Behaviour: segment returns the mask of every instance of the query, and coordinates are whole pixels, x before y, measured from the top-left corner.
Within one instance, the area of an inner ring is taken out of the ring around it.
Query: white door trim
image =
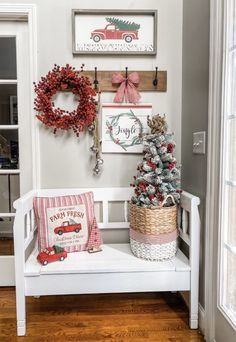
[[[215,314],[216,290],[215,261],[217,257],[217,249],[218,243],[216,231],[218,226],[219,214],[219,176],[220,150],[222,93],[222,72],[223,50],[223,4],[224,0],[210,0],[210,49],[209,68],[210,72],[209,77],[209,97],[208,120],[208,150],[207,173],[206,217],[205,254],[205,320],[205,337],[207,342],[214,342],[215,324]]]
[[[38,127],[36,123],[34,111],[34,95],[33,82],[37,80],[37,31],[36,4],[4,4],[0,4],[0,20],[24,21],[28,21],[29,37],[30,64],[30,82],[32,85],[32,90],[30,95],[31,117],[31,123],[32,145],[32,170],[33,188],[40,188],[40,161],[39,138],[39,134]]]
[[[30,124],[31,130],[32,155],[30,159],[32,160],[32,180],[34,188],[40,188],[40,176],[39,172],[40,168],[39,147],[39,136],[38,127],[36,123],[34,109],[34,95],[33,82],[37,80],[37,30],[36,5],[32,4],[0,4],[0,21],[27,21],[29,36],[29,57],[30,61],[29,70],[29,81],[31,85],[31,90],[29,95],[30,99],[30,114],[31,120]],[[4,279],[1,279],[1,286],[11,286],[15,285],[14,268],[14,256],[0,256],[0,260],[1,268],[3,267],[5,271],[4,275]]]

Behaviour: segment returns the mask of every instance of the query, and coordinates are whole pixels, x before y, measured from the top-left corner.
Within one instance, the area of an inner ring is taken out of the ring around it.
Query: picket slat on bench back
[[[103,223],[105,227],[108,223],[109,216],[108,215],[108,201],[104,200],[103,199],[102,206],[102,211]]]

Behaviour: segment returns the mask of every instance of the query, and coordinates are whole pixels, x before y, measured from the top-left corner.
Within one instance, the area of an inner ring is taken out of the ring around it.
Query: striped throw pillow
[[[102,243],[101,232],[100,234],[94,214],[94,200],[92,191],[78,195],[72,195],[53,197],[34,197],[34,209],[38,230],[38,241],[39,251],[41,251],[48,247],[55,245],[61,246],[68,252],[74,252],[83,251],[93,247],[99,247]]]

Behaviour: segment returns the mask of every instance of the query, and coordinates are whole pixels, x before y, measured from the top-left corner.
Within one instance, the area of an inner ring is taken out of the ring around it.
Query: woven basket
[[[177,251],[177,241],[176,239],[171,242],[163,244],[157,245],[144,244],[132,239],[130,239],[131,250],[136,257],[152,261],[163,261],[168,260],[175,256],[175,255]]]
[[[140,231],[141,233],[150,234],[158,234],[169,233],[176,229],[177,225],[177,206],[174,199],[172,195],[167,195],[167,196],[160,206],[152,207],[153,208],[140,207],[134,204],[130,204],[129,210],[130,220],[130,226],[132,229]],[[171,198],[174,204],[173,206],[168,207],[164,207],[165,204],[168,198]]]
[[[172,195],[168,195],[160,206],[152,208],[139,207],[133,204],[130,204],[130,243],[133,254],[139,258],[141,258],[153,261],[162,261],[170,259],[175,256],[177,249],[177,239],[178,235],[177,224],[177,206]],[[170,207],[164,207],[165,204],[168,198],[171,198],[174,205]]]

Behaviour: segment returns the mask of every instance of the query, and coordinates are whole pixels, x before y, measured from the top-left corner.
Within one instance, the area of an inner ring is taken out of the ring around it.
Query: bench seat
[[[87,252],[82,252],[68,253],[68,257],[64,261],[60,262],[51,263],[45,266],[43,266],[36,260],[38,252],[36,248],[26,262],[25,272],[25,276],[35,276],[51,274],[95,273],[99,273],[128,272],[157,272],[162,271],[185,272],[190,272],[189,260],[185,256],[179,249],[175,257],[170,260],[158,262],[139,259],[132,254],[129,244],[110,244],[108,245],[103,245],[103,251],[101,252],[90,254]]]
[[[69,253],[67,258],[62,262],[51,263],[45,266],[40,265],[37,261],[37,250],[34,251],[26,262],[25,275],[25,296],[76,294],[107,293],[132,292],[169,291],[186,291],[190,290],[190,270],[189,261],[179,249],[174,258],[168,261],[156,262],[139,259],[132,254],[129,244],[111,244],[109,245],[103,245],[103,252],[91,254],[85,252]]]

